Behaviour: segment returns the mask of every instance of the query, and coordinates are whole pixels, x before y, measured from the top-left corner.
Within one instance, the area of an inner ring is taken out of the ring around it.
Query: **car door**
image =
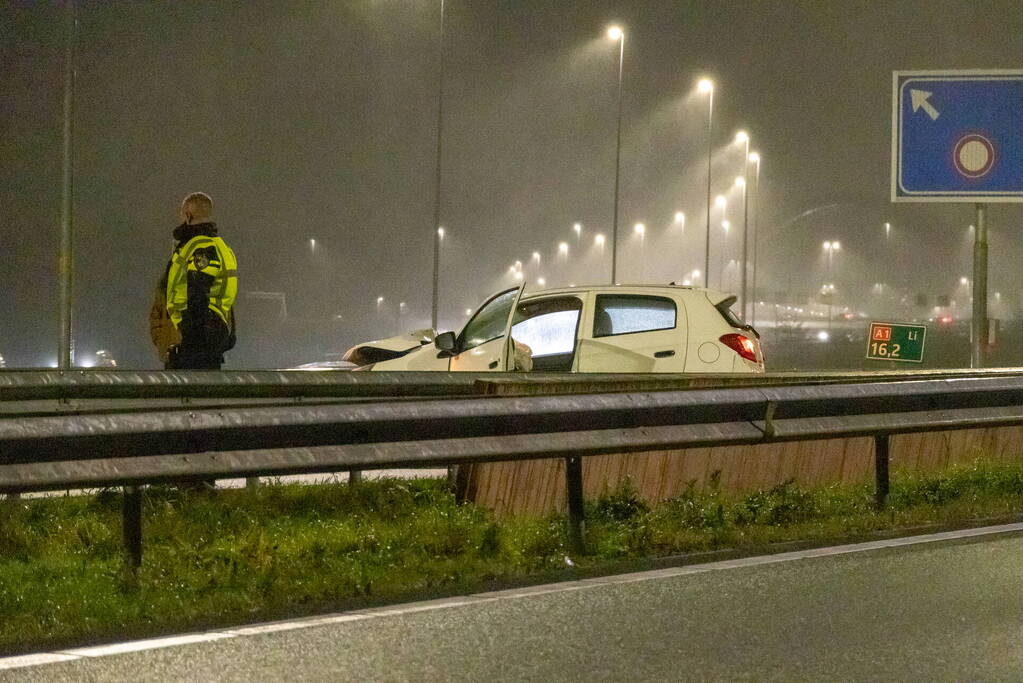
[[[508,332],[511,325],[512,314],[520,298],[523,288],[519,287],[498,293],[485,303],[468,322],[458,337],[456,346],[457,352],[450,360],[449,369],[454,372],[473,372],[504,371],[508,366],[509,351]]]
[[[591,325],[585,337],[580,341],[578,371],[614,373],[650,372],[655,373],[681,372],[685,369],[686,331],[686,317],[684,305],[680,300],[671,296],[617,291],[598,293],[593,297]]]
[[[583,304],[583,300],[574,294],[531,298],[520,302],[517,306],[512,328],[512,339],[519,353],[529,358],[528,368],[536,372],[569,372],[573,370]]]

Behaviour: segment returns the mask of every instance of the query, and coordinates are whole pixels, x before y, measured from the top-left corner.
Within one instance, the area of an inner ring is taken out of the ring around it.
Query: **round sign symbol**
[[[953,156],[955,166],[959,173],[968,178],[980,178],[987,174],[994,165],[995,157],[995,150],[991,141],[979,134],[970,134],[963,137],[956,143]]]

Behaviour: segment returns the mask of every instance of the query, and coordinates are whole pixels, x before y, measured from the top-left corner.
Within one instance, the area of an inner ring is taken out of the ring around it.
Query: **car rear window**
[[[675,302],[671,298],[637,295],[597,295],[595,311],[593,338],[676,328],[677,310]]]

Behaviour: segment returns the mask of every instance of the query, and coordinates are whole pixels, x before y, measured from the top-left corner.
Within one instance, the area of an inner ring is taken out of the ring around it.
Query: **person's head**
[[[180,217],[183,222],[189,224],[195,224],[208,222],[212,219],[213,205],[212,199],[207,194],[200,192],[193,192],[184,198],[180,210]]]

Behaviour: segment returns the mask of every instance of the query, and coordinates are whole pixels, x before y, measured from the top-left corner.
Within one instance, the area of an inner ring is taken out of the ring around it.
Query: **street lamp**
[[[833,307],[833,297],[835,289],[832,279],[833,261],[833,254],[841,248],[840,242],[836,241],[826,241],[821,245],[827,254],[827,278],[830,284],[830,292],[828,296],[828,331],[830,336],[832,327]]]
[[[685,219],[685,214],[681,211],[677,211],[674,216],[674,222],[684,227]]]
[[[436,142],[436,157],[433,225],[436,229],[434,240],[433,279],[432,288],[431,317],[431,326],[435,331],[438,326],[438,315],[440,260],[440,245],[444,230],[440,228],[441,198],[443,110],[445,73],[444,67],[445,43],[445,0],[440,0],[440,13],[438,63],[438,80]]]
[[[569,246],[567,242],[561,242],[558,247],[559,255],[562,257],[563,261],[566,261],[568,256]]]
[[[617,102],[617,118],[616,151],[613,215],[612,244],[611,283],[615,284],[617,271],[618,215],[620,179],[620,164],[622,113],[623,71],[624,53],[624,45],[625,35],[623,30],[617,26],[613,26],[608,29],[607,35],[610,39],[619,43],[618,85]]]
[[[534,251],[532,254],[532,258],[536,265],[539,266],[541,262],[541,255],[538,251]]]
[[[743,319],[747,319],[748,295],[748,250],[749,234],[748,177],[749,173],[750,135],[744,131],[739,131],[736,135],[735,140],[737,144],[744,144],[743,165],[743,175],[736,180],[736,185],[742,189],[743,211],[743,228],[741,274],[741,309]]]
[[[709,277],[710,267],[711,214],[711,194],[713,139],[713,106],[715,85],[713,81],[707,78],[702,78],[697,85],[698,91],[702,94],[706,94],[708,98],[707,131],[707,195],[705,249],[705,272]],[[706,281],[704,285],[710,285]]]
[[[752,295],[750,324],[755,328],[756,323],[758,261],[759,214],[760,194],[760,172],[762,159],[759,153],[751,152],[747,158],[749,162],[756,165],[755,178],[755,190],[753,206],[753,255],[752,260],[753,270],[751,288]]]
[[[581,223],[576,222],[573,226],[573,231],[575,232],[577,241],[577,246],[579,246],[581,242],[581,235],[582,227]]]

